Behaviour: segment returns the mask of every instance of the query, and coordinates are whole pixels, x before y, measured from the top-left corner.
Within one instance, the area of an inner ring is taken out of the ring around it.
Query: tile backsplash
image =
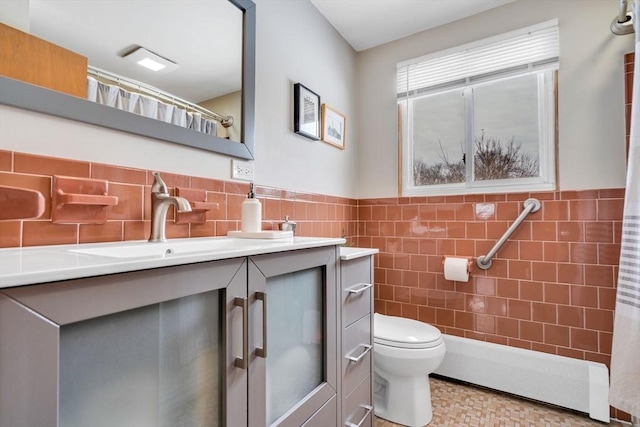
[[[14,247],[42,245],[123,241],[148,239],[150,231],[150,190],[153,180],[152,171],[5,151],[0,150],[0,185],[31,189],[41,192],[45,199],[45,211],[39,219],[0,221],[0,247]],[[357,201],[352,199],[291,191],[257,185],[256,191],[263,208],[263,229],[276,229],[287,215],[298,223],[296,234],[302,236],[345,237],[354,243],[356,232]],[[202,223],[176,223],[174,209],[170,209],[167,220],[167,238],[225,236],[229,230],[236,230],[240,228],[241,204],[249,190],[248,183],[232,182],[160,172],[171,193],[175,194],[176,187],[204,191],[206,195],[206,202],[217,203],[219,208],[206,212],[206,221]],[[52,180],[54,175],[103,180],[108,182],[109,195],[118,197],[118,205],[109,207],[107,221],[103,224],[82,224],[78,217],[78,223],[52,224]]]

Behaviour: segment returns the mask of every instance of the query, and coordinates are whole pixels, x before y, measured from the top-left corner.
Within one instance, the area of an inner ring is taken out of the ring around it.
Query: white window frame
[[[547,64],[543,64],[534,68],[530,66],[526,70],[518,69],[489,74],[478,78],[466,78],[450,84],[438,85],[431,89],[423,89],[418,93],[409,93],[398,99],[401,121],[401,187],[403,196],[453,195],[464,194],[482,194],[555,190],[556,186],[556,89],[558,61]],[[474,133],[473,124],[473,89],[481,86],[527,75],[538,75],[538,107],[539,161],[540,173],[539,177],[496,180],[488,180],[472,181],[473,162]],[[462,89],[464,96],[465,137],[464,149],[467,154],[466,180],[462,183],[424,185],[414,185],[413,169],[414,159],[412,102],[426,97]],[[524,34],[535,29],[557,25],[557,20],[541,24],[474,43],[398,64],[398,68],[459,51],[511,38],[515,35]]]

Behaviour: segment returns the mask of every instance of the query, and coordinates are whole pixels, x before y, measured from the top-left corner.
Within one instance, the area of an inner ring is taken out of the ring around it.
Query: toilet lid
[[[440,330],[433,326],[416,320],[392,316],[383,315],[376,313],[374,315],[374,342],[380,344],[396,347],[409,348],[428,348],[437,346],[443,342]]]

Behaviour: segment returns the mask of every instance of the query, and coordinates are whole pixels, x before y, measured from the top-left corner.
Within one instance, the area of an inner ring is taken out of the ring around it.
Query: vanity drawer
[[[322,427],[331,426],[336,421],[337,407],[337,399],[334,395],[330,400],[304,423],[301,427]]]
[[[371,377],[369,376],[362,381],[356,387],[345,399],[343,409],[343,426],[351,426],[372,427],[374,414],[373,411],[372,398]]]
[[[345,394],[349,394],[362,380],[371,373],[372,354],[371,327],[371,316],[367,315],[355,323],[345,329],[344,336],[342,366],[342,372],[343,390]]]
[[[368,314],[372,311],[372,293],[373,289],[372,266],[372,257],[363,257],[347,261],[343,261],[341,267],[341,272],[343,316],[343,325],[347,326]]]

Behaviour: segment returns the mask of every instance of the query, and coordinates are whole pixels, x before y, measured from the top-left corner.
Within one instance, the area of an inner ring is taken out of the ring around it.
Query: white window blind
[[[402,96],[434,87],[441,87],[459,82],[469,82],[481,76],[494,75],[513,70],[527,68],[532,70],[558,63],[559,53],[558,20],[553,20],[533,26],[481,40],[451,49],[434,53],[398,64],[397,69],[397,93]]]

